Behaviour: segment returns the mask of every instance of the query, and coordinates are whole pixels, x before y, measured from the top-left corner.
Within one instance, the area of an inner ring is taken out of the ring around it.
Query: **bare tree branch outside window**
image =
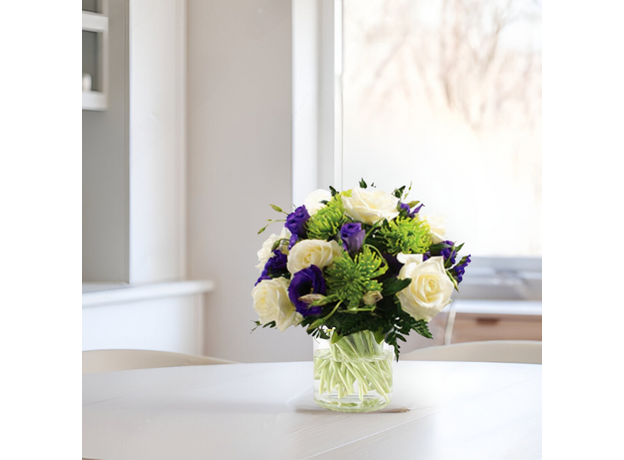
[[[368,170],[378,172],[389,164],[379,156],[395,155],[395,160],[422,179],[421,187],[434,201],[445,194],[426,172],[429,167],[439,162],[464,165],[463,175],[450,173],[449,179],[459,180],[469,174],[476,190],[472,197],[481,216],[504,211],[515,206],[524,210],[525,222],[516,221],[516,234],[507,239],[517,240],[516,254],[541,255],[541,31],[541,2],[528,0],[344,0],[344,70],[343,77],[345,160],[345,182]],[[483,252],[490,254],[510,253],[504,241],[485,248],[487,237],[483,236]],[[480,216],[480,223],[487,222],[502,231],[505,227]],[[492,198],[491,193],[503,194],[506,202]],[[368,166],[361,165],[364,157]]]

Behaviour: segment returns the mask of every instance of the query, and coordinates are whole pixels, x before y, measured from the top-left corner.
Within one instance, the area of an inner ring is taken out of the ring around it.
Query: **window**
[[[420,212],[428,214],[442,213],[448,215],[448,236],[456,242],[466,242],[463,253],[473,255],[473,264],[462,285],[460,298],[541,300],[541,3],[527,0],[345,0],[319,1],[320,36],[317,41],[319,74],[317,171],[320,188],[332,184],[344,189],[355,187],[361,178],[386,190],[412,183],[411,200],[418,199],[426,205]],[[333,146],[332,158],[328,159],[328,151]],[[327,43],[334,48],[327,52]]]

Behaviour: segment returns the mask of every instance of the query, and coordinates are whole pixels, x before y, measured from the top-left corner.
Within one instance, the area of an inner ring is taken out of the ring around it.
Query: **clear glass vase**
[[[363,331],[344,337],[332,345],[330,340],[314,339],[314,399],[317,404],[326,409],[345,412],[366,412],[378,410],[388,405],[392,399],[393,377],[393,351],[385,342],[378,344],[372,332]]]

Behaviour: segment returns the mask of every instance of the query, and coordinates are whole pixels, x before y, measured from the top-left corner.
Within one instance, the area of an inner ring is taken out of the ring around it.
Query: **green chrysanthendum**
[[[378,255],[365,246],[362,252],[351,258],[346,251],[341,257],[334,259],[333,264],[327,268],[325,273],[328,287],[328,292],[337,299],[347,304],[347,309],[356,309],[360,304],[365,294],[371,291],[381,291],[383,285],[374,279],[384,274],[388,268],[386,262]]]
[[[342,225],[349,221],[348,217],[344,214],[343,202],[338,194],[335,197],[308,219],[306,226],[308,238],[323,240],[328,240],[338,234]]]
[[[421,254],[426,252],[432,243],[429,227],[427,223],[416,218],[403,217],[399,217],[385,224],[379,231],[378,235],[383,241],[389,252],[394,255],[399,253],[412,254]]]

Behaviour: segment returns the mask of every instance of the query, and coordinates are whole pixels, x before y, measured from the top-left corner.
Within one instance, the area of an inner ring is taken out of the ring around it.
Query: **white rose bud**
[[[305,268],[315,265],[321,269],[331,264],[334,258],[340,256],[343,250],[337,242],[333,240],[329,242],[320,240],[302,240],[295,244],[291,249],[288,257],[287,266],[288,271],[293,274]]]
[[[435,244],[445,241],[446,229],[446,217],[443,215],[438,214],[430,216],[421,216],[421,219],[425,221],[429,226],[432,238],[432,242]]]
[[[382,190],[373,190],[357,188],[352,190],[352,196],[348,197],[343,195],[342,200],[346,214],[355,220],[367,224],[372,225],[384,218],[390,220],[396,217],[399,213],[397,207],[399,200],[394,196]]]
[[[264,242],[262,247],[257,253],[259,264],[255,267],[261,271],[264,269],[265,265],[269,258],[273,256],[272,250],[271,250],[276,241],[280,239],[284,239],[289,240],[291,236],[291,232],[286,228],[284,227],[279,235],[273,234]],[[280,248],[284,254],[288,254],[288,244],[286,241]]]
[[[322,189],[318,189],[308,195],[304,201],[304,204],[310,216],[314,215],[318,210],[325,206],[321,201],[327,201],[329,202],[332,198],[331,194],[329,191]]]
[[[417,320],[424,320],[428,322],[446,306],[451,302],[451,296],[454,286],[448,276],[444,267],[443,257],[439,256],[430,258],[423,262],[423,254],[412,255],[398,254],[397,259],[404,264],[397,278],[401,279],[410,278],[411,282],[408,286],[397,294],[403,310]]]
[[[295,306],[293,305],[288,296],[288,290],[289,282],[286,278],[281,277],[273,279],[264,280],[255,286],[251,294],[254,300],[253,307],[258,314],[260,323],[265,324],[275,320],[276,325],[282,332],[287,328],[292,325],[296,326],[302,319],[302,315],[296,312]]]
[[[383,297],[379,291],[368,291],[363,297],[363,301],[365,305],[373,305],[383,299]]]

